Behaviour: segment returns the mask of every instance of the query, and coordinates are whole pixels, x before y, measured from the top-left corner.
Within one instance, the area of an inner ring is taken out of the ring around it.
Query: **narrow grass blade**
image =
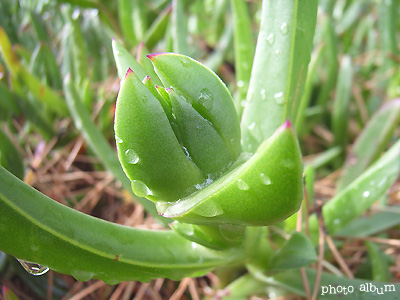
[[[245,151],[254,153],[260,143],[268,138],[289,116],[294,123],[303,92],[303,88],[307,73],[308,65],[310,58],[316,21],[317,1],[302,1],[284,0],[280,1],[264,0],[262,5],[260,29],[246,103],[242,118],[242,143]]]
[[[336,89],[332,117],[332,129],[334,136],[334,141],[335,145],[340,145],[344,151],[346,147],[348,142],[348,126],[349,107],[352,96],[351,90],[353,77],[353,69],[351,59],[349,56],[344,56],[341,62]]]
[[[118,0],[118,14],[119,24],[121,29],[124,36],[124,39],[130,47],[134,46],[137,42],[137,40],[134,29],[133,18],[133,13],[132,15],[133,7],[133,1],[131,0]]]
[[[152,49],[164,36],[166,32],[170,18],[172,8],[170,4],[163,10],[153,22],[150,27],[146,32],[144,39],[144,42],[146,46],[150,49]]]
[[[24,175],[24,167],[23,163],[22,156],[7,135],[3,131],[0,127],[0,164],[10,172],[20,179],[23,179]]]
[[[65,90],[68,107],[77,129],[81,130],[86,141],[96,155],[96,156],[100,158],[102,163],[110,172],[117,179],[122,183],[122,185],[126,190],[131,192],[131,185],[130,181],[126,176],[117,158],[116,152],[112,148],[99,130],[97,129],[88,112],[81,101],[79,96],[76,91],[70,78],[67,78],[64,83],[64,90]],[[160,217],[156,211],[153,203],[143,198],[136,198],[146,209],[150,213],[157,219],[165,222],[165,218]]]
[[[5,31],[0,27],[0,44],[2,51],[3,57],[8,68],[13,74],[22,80],[30,92],[39,100],[46,104],[51,110],[55,112],[61,116],[66,116],[68,113],[67,107],[63,98],[55,91],[46,85],[41,83],[39,79],[30,73],[19,61],[12,49],[10,41]]]
[[[247,93],[249,86],[254,54],[253,37],[252,38],[251,22],[246,1],[242,0],[231,0],[231,5],[233,14],[234,28],[234,39],[235,61],[235,74],[238,91],[238,95],[235,100],[235,105],[240,118],[243,108],[241,103],[245,103]]]
[[[232,43],[233,32],[233,28],[232,24],[227,24],[225,29],[213,52],[204,63],[206,66],[215,71],[219,71],[218,70],[223,63],[224,61],[225,56],[229,49]]]
[[[371,119],[356,140],[345,162],[341,176],[337,184],[337,190],[341,190],[351,183],[355,179],[372,163],[379,157],[391,138],[396,127],[400,121],[400,98],[391,102],[386,103]]]
[[[172,0],[172,13],[171,18],[172,24],[171,28],[172,32],[173,47],[173,51],[180,54],[189,55],[189,49],[187,41],[187,32],[185,18],[184,14],[183,1],[181,0]]]
[[[299,136],[306,131],[305,120],[305,114],[306,108],[310,105],[315,78],[317,74],[317,69],[320,65],[321,59],[326,49],[326,45],[321,45],[316,49],[312,55],[306,80],[304,89],[304,93],[301,99],[296,119],[294,127],[296,131]]]
[[[375,281],[384,282],[389,282],[391,278],[391,276],[387,259],[384,254],[375,243],[369,242],[368,241],[364,244],[366,244],[368,252],[369,257],[371,261],[372,267],[373,280]]]
[[[57,272],[71,275],[82,282],[92,279],[100,279],[110,284],[133,280],[148,281],[161,277],[179,280],[185,277],[205,274],[217,266],[225,265],[243,259],[234,252],[222,252],[213,251],[187,240],[170,230],[157,231],[136,229],[115,224],[86,215],[58,203],[25,184],[0,166],[0,209],[2,213],[0,219],[0,250],[20,259],[45,265]]]

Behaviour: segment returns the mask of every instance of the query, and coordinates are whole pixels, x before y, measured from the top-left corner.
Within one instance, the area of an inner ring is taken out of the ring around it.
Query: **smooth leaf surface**
[[[196,190],[195,185],[200,184],[205,180],[199,168],[187,157],[178,141],[162,106],[159,101],[132,71],[128,71],[126,78],[122,82],[120,91],[118,96],[115,117],[115,132],[117,144],[118,156],[126,174],[132,182],[132,189],[140,197],[146,197],[153,200],[170,201],[175,201]]]
[[[384,156],[383,156],[360,176],[342,191],[329,201],[322,207],[323,218],[329,233],[334,234],[366,210],[383,195],[398,177],[400,173],[400,141],[399,141],[391,147]],[[316,218],[313,215],[310,219],[310,229],[316,232],[318,227]]]
[[[156,71],[165,87],[171,86],[181,92],[186,98],[192,100],[191,105],[199,112],[202,117],[210,122],[223,140],[230,152],[233,160],[237,159],[241,152],[240,139],[240,130],[239,123],[231,95],[225,85],[217,75],[205,66],[194,60],[186,56],[170,53],[162,53],[147,56],[151,59]]]
[[[264,0],[262,6],[260,32],[258,38],[249,87],[241,124],[243,150],[253,153],[264,140],[270,137],[277,128],[288,118],[295,122],[298,107],[302,96],[304,83],[307,76],[307,71],[313,44],[313,39],[316,21],[317,1],[284,0],[278,1]]]
[[[272,224],[287,218],[299,209],[302,198],[302,168],[301,155],[297,139],[289,122],[281,126],[273,136],[262,144],[257,151],[248,161],[197,192],[174,203],[157,203],[157,210],[164,215],[179,221],[194,224],[228,224],[262,226]]]
[[[116,154],[104,136],[91,119],[91,116],[83,104],[72,83],[71,78],[67,78],[64,83],[64,88],[66,95],[67,103],[76,127],[79,130],[81,130],[85,140],[94,152],[101,160],[102,164],[108,169],[113,176],[120,181],[122,185],[126,190],[131,191],[130,183],[128,179],[125,175],[118,161]],[[145,199],[141,198],[136,198],[146,209],[149,212],[157,219],[162,220],[156,212],[153,204]]]
[[[242,258],[233,251],[223,252],[209,250],[199,245],[184,239],[172,231],[156,231],[135,229],[104,221],[81,213],[56,202],[20,181],[0,166],[0,209],[2,213],[0,217],[0,250],[24,260],[31,261],[45,265],[58,272],[72,275],[79,280],[86,281],[92,278],[100,279],[110,284],[115,284],[121,281],[135,280],[148,281],[155,278],[162,277],[178,280],[187,276],[198,276],[206,273],[216,266],[232,263]]]

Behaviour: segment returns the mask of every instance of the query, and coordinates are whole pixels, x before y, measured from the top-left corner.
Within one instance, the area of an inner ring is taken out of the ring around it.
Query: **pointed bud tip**
[[[157,57],[156,56],[162,55],[168,53],[166,52],[161,52],[160,53],[156,53],[145,55],[151,60],[155,60],[153,59]]]
[[[293,128],[291,123],[289,119],[287,119],[283,125],[282,124],[283,128]]]
[[[125,75],[125,77],[124,79],[126,79],[128,76],[133,74],[134,73],[132,69],[130,68],[129,67]]]

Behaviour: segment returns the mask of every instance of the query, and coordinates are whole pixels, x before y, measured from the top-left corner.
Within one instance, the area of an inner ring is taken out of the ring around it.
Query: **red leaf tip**
[[[289,119],[287,119],[283,125],[282,124],[283,128],[293,128],[291,123]]]
[[[134,73],[132,69],[130,68],[129,67],[126,73],[125,78],[126,78],[130,75]]]

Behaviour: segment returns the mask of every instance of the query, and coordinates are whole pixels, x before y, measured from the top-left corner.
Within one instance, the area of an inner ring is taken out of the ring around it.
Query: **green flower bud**
[[[210,70],[196,61],[183,55],[165,53],[149,55],[159,78],[165,87],[155,86],[150,78],[146,77],[142,82],[130,68],[122,82],[117,101],[115,120],[115,131],[119,158],[125,172],[132,182],[132,189],[138,196],[142,196],[154,201],[160,214],[184,223],[208,226],[204,227],[191,227],[176,225],[176,230],[188,238],[206,244],[210,242],[206,236],[218,226],[209,231],[209,225],[265,226],[284,220],[299,209],[302,198],[302,165],[300,149],[297,138],[288,120],[267,140],[262,143],[253,155],[241,153],[240,140],[240,126],[231,96],[223,82]],[[219,248],[238,242],[223,239]],[[196,228],[192,237],[187,233]]]
[[[154,201],[173,202],[187,196],[218,178],[227,171],[240,154],[240,132],[239,121],[229,91],[219,78],[210,70],[196,61],[182,55],[165,53],[149,56],[166,88],[155,87],[148,76],[142,81],[129,69],[122,82],[117,101],[115,120],[115,132],[119,159],[125,172],[132,182],[132,189],[138,196],[142,196]]]

